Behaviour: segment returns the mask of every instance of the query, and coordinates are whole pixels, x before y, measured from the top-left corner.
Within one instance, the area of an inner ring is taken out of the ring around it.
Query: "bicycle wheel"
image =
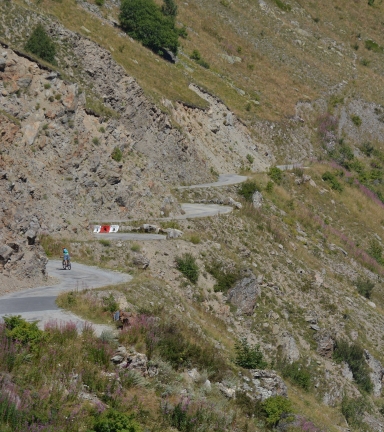
[[[62,265],[64,270],[66,270],[66,262],[67,261],[63,260]]]
[[[71,270],[71,262],[69,261],[67,265],[67,269],[70,270]]]

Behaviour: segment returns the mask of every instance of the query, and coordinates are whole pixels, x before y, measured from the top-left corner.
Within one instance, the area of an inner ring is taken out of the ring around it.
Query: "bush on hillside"
[[[252,202],[252,199],[253,195],[256,191],[260,191],[260,189],[256,183],[255,181],[248,180],[240,184],[239,188],[238,193],[246,199],[247,201]]]
[[[161,8],[163,15],[171,17],[174,19],[176,17],[177,13],[177,6],[174,0],[164,0],[164,2]]]
[[[185,253],[180,257],[176,257],[176,266],[179,271],[188,279],[193,283],[195,284],[197,282],[199,275],[199,269],[195,259],[191,253]]]
[[[273,427],[277,425],[283,416],[285,417],[289,415],[292,411],[292,405],[290,401],[282,396],[272,396],[264,401],[262,405],[265,413],[266,420],[266,424]]]
[[[350,345],[346,340],[340,340],[336,342],[334,353],[333,357],[336,362],[346,362],[351,370],[355,381],[361,390],[369,393],[373,390],[373,385],[369,374],[369,370],[364,357],[364,351],[362,347],[354,343]]]
[[[361,426],[363,425],[363,421],[364,413],[368,408],[366,400],[362,397],[355,399],[344,397],[342,401],[341,408],[342,413],[347,421],[348,425],[356,429],[356,430],[360,430]]]
[[[283,177],[283,172],[278,167],[274,166],[272,167],[271,167],[268,173],[268,174],[273,181],[277,184],[280,185],[281,182]]]
[[[46,32],[44,27],[39,23],[30,36],[25,46],[26,51],[31,53],[52,64],[56,64],[55,58],[56,50],[55,44],[53,42]]]
[[[339,182],[334,174],[328,171],[326,171],[322,176],[322,180],[326,181],[332,189],[337,191],[342,192],[343,188],[342,184]]]
[[[226,293],[236,282],[239,278],[239,272],[237,269],[231,270],[225,270],[222,264],[218,261],[214,261],[209,264],[206,264],[206,268],[209,273],[216,279],[216,283],[214,287],[214,292],[222,292]]]
[[[360,276],[355,282],[356,287],[360,295],[364,296],[365,298],[369,299],[371,296],[372,291],[375,286],[375,284],[368,279],[369,278],[364,279]]]
[[[132,419],[132,417],[114,410],[110,409],[102,414],[97,420],[94,425],[92,432],[141,432],[142,430],[140,426]]]
[[[168,49],[177,55],[178,45],[178,30],[175,28],[174,17],[169,15],[164,15],[160,7],[152,0],[123,0],[121,4],[120,13],[119,17],[121,26],[124,31],[133,38],[139,41],[144,45],[159,55],[163,55],[163,50]],[[168,6],[164,5],[164,9],[169,13]]]
[[[44,332],[38,328],[36,322],[28,322],[19,316],[11,316],[9,317],[4,317],[4,320],[6,328],[6,335],[13,340],[17,341],[23,344],[29,344],[31,348],[35,348],[46,336]]]
[[[262,352],[260,350],[260,345],[254,345],[252,346],[248,344],[247,340],[244,338],[235,342],[235,354],[236,352],[235,364],[246,369],[265,369],[267,366],[267,362],[264,361]]]
[[[282,374],[283,378],[288,378],[297,386],[302,388],[307,391],[310,389],[311,383],[311,374],[309,370],[298,362],[294,362],[291,364],[287,364],[282,367]]]
[[[112,159],[113,159],[118,162],[120,162],[122,159],[122,152],[120,148],[116,146],[113,151],[111,155]]]

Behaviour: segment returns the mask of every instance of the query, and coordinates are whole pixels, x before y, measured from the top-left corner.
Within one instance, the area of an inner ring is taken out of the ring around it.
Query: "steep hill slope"
[[[162,393],[175,405],[188,396],[203,407],[210,402],[235,415],[220,430],[265,430],[268,426],[256,399],[267,391],[267,383],[259,390],[261,371],[252,376],[233,364],[235,341],[245,337],[250,344],[258,344],[273,373],[265,378],[280,386],[276,371],[286,381],[299,423],[279,423],[280,430],[304,430],[307,418],[324,430],[353,430],[379,431],[384,429],[382,390],[384,373],[383,344],[384,207],[383,96],[383,5],[380,1],[360,2],[260,1],[179,2],[178,24],[187,26],[188,38],[182,40],[177,64],[170,64],[125,35],[117,25],[119,1],[107,1],[100,7],[92,2],[43,0],[35,2],[18,0],[0,2],[0,245],[1,287],[2,291],[41,284],[45,278],[46,255],[58,257],[62,246],[69,246],[74,260],[134,273],[134,283],[100,295],[71,293],[62,305],[98,319],[110,320],[109,308],[119,303],[139,315],[140,336],[125,339],[150,357],[152,348],[145,335],[145,319],[167,326],[174,317],[178,342],[183,337],[224,357],[212,374],[203,358],[170,359],[157,346],[162,377],[145,376],[134,391],[149,404],[147,417],[131,403],[121,408],[134,413],[148,430],[181,430],[183,425],[170,422],[162,429],[156,422]],[[116,220],[132,225],[144,222],[181,229],[183,238],[158,242],[94,241],[91,232],[91,224]],[[209,219],[177,221],[166,219],[181,214],[180,202],[221,203],[241,201],[241,208],[228,215]],[[57,45],[56,66],[50,65],[24,52],[25,42],[36,25],[41,22]],[[212,182],[220,173],[246,173],[251,179],[245,185],[220,188],[181,189],[177,186]],[[199,273],[196,281],[184,277],[178,262],[190,253]],[[196,369],[216,382],[212,395],[203,379],[186,378],[185,371]],[[196,48],[211,68],[203,68],[189,57]],[[299,163],[307,165],[283,172],[272,166],[278,163]],[[150,263],[146,273],[135,268],[141,258]],[[82,304],[95,306],[97,312],[75,308]],[[106,393],[96,388],[97,398]],[[108,358],[105,373],[110,373]]]

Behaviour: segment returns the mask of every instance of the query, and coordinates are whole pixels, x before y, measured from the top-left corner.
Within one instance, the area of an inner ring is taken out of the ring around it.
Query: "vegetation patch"
[[[179,34],[175,26],[175,19],[177,11],[177,7],[173,1],[169,0],[164,3],[163,7],[159,7],[153,0],[122,0],[119,18],[121,26],[128,35],[137,40],[157,54],[163,55],[166,48],[177,55]]]
[[[331,171],[326,171],[322,176],[322,180],[326,181],[332,189],[338,191],[338,192],[342,192],[343,191],[343,187],[341,183],[337,180],[336,175],[330,172]]]
[[[364,357],[364,352],[363,348],[359,345],[354,343],[350,345],[346,340],[340,340],[336,342],[334,353],[333,357],[335,361],[339,362],[343,361],[347,363],[352,372],[353,377],[360,389],[368,393],[372,392],[373,385],[369,375],[369,370]]]
[[[368,299],[371,298],[372,290],[373,290],[375,286],[376,285],[367,278],[365,279],[361,277],[360,277],[355,281],[355,285],[359,294],[363,296]]]
[[[229,289],[233,287],[233,286],[239,278],[239,270],[235,268],[236,269],[224,269],[223,265],[218,261],[214,261],[206,265],[206,270],[216,279],[216,283],[214,287],[214,292],[222,292],[226,293]]]
[[[271,179],[277,184],[280,185],[282,181],[283,177],[283,171],[277,167],[275,166],[274,166],[270,168],[268,174]]]
[[[235,364],[246,369],[265,369],[268,364],[263,358],[263,354],[260,350],[260,345],[255,345],[251,346],[244,337],[235,343],[235,352],[236,356],[235,360]]]
[[[52,64],[57,64],[55,58],[56,52],[56,48],[54,43],[48,35],[42,25],[38,24],[30,36],[25,46],[25,50]]]
[[[186,253],[181,256],[176,257],[176,266],[179,271],[189,280],[196,285],[199,275],[199,269],[194,256],[190,253]]]
[[[253,195],[256,191],[260,191],[260,189],[256,182],[251,180],[247,180],[241,184],[239,188],[238,193],[246,199],[247,201],[252,202],[252,199]]]

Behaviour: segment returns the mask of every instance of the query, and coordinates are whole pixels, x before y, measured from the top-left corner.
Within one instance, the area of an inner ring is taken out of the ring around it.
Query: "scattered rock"
[[[238,307],[238,313],[240,314],[251,315],[255,307],[258,296],[262,293],[256,277],[250,269],[244,271],[242,279],[238,282],[236,284],[233,288],[229,290],[228,295],[228,300],[233,304]]]
[[[288,363],[292,363],[300,358],[300,353],[298,349],[294,338],[289,332],[285,331],[280,335],[279,342],[279,347],[278,347],[281,351],[283,357]]]
[[[252,199],[252,200],[254,208],[261,208],[263,204],[263,197],[261,193],[262,192],[257,191],[253,194]]]
[[[334,349],[335,343],[331,335],[327,330],[324,330],[319,332],[314,335],[314,338],[317,342],[317,353],[322,356],[328,358],[332,358],[333,353]]]
[[[275,371],[271,370],[252,370],[253,377],[252,381],[255,387],[256,399],[263,401],[274,396],[280,396],[287,397],[287,387],[283,380]]]

